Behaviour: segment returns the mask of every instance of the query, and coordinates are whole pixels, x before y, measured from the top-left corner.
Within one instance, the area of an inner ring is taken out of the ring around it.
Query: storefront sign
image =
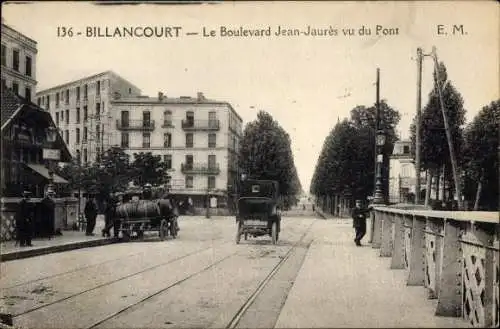
[[[60,150],[58,149],[43,149],[43,159],[46,160],[60,160]]]

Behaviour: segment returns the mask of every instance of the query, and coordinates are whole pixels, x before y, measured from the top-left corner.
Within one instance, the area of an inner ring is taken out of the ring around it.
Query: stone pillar
[[[411,235],[411,251],[409,257],[409,272],[408,276],[407,285],[412,286],[423,286],[425,279],[425,240],[424,236],[425,224],[425,218],[417,216],[413,216],[413,219]]]
[[[405,269],[404,254],[405,250],[404,237],[404,215],[397,214],[394,219],[395,223],[394,228],[394,244],[390,269]]]
[[[383,212],[375,210],[374,209],[373,214],[374,226],[373,224],[374,229],[372,243],[372,248],[379,248],[381,247],[382,239],[382,217],[381,219],[382,213]]]
[[[392,257],[393,239],[393,227],[392,214],[387,212],[382,214],[383,221],[382,222],[382,239],[380,253],[380,257]]]

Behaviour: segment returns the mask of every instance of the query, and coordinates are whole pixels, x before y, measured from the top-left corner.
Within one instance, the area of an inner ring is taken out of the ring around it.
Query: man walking
[[[97,208],[93,195],[89,195],[89,199],[87,201],[85,205],[84,212],[86,219],[87,223],[86,230],[86,235],[89,236],[94,236],[93,230],[94,230],[96,223],[96,219],[98,211]]]
[[[16,228],[17,232],[16,237],[21,247],[32,246],[31,239],[32,239],[33,221],[33,207],[30,203],[30,192],[24,190],[22,199],[19,204],[16,214]]]
[[[355,237],[354,241],[357,246],[361,246],[361,241],[366,233],[366,214],[372,209],[363,209],[361,200],[356,200],[355,207],[352,211],[353,226],[355,229]]]

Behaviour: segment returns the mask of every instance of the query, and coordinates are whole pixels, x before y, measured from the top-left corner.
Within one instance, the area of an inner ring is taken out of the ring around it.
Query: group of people
[[[119,227],[119,223],[115,215],[116,213],[116,208],[122,203],[122,199],[120,193],[111,193],[105,201],[104,211],[105,225],[104,229],[102,231],[102,236],[107,237],[111,237],[111,228],[113,228],[114,237],[118,237]],[[86,221],[86,236],[92,236],[96,235],[93,232],[95,228],[96,224],[96,219],[99,212],[99,208],[97,203],[93,195],[89,195],[89,197],[85,204],[84,210],[84,214]]]

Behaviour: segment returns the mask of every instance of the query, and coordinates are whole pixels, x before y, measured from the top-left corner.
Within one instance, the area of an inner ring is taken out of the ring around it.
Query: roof
[[[161,101],[157,97],[143,96],[137,96],[135,97],[130,97],[114,99],[111,101],[114,103],[139,103],[152,104],[150,103],[159,104],[213,104],[230,105],[229,103],[222,101],[213,100],[209,99],[199,99],[195,97],[187,97],[169,98],[165,96]]]
[[[16,34],[25,38],[29,41],[35,44],[36,47],[37,41],[31,38],[20,32],[8,25],[4,23],[2,23],[2,32],[10,32]]]
[[[2,88],[0,100],[1,100],[1,129],[2,131],[9,126],[9,123],[14,119],[21,116],[29,117],[34,115],[38,118],[43,118],[48,126],[56,127],[50,113],[42,109],[36,104],[16,94],[11,90],[6,88]],[[61,151],[61,162],[71,159],[71,155],[67,147],[62,138],[61,134],[57,134],[57,146]]]

